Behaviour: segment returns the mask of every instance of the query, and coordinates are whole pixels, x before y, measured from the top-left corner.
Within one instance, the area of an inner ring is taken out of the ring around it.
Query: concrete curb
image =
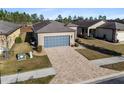
[[[118,78],[124,76],[124,72],[121,72],[117,73],[110,75],[105,76],[98,78],[88,80],[80,82],[79,84],[94,84],[102,82],[113,79]]]

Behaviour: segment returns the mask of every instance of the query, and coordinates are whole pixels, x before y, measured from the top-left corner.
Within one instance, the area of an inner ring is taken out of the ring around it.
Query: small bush
[[[119,43],[119,40],[113,40],[114,43]]]
[[[89,39],[90,40],[95,39],[93,37],[89,36],[84,36],[84,39]]]
[[[14,51],[9,51],[9,54],[12,56],[14,56]]]
[[[75,43],[75,47],[78,47],[80,45],[77,43]]]
[[[15,42],[16,43],[22,43],[22,41],[21,37],[16,37]]]
[[[75,42],[79,42],[79,39],[75,39]]]
[[[71,47],[72,47],[76,46],[72,44]]]
[[[38,46],[37,47],[37,52],[41,52],[42,50],[42,46],[40,45]]]

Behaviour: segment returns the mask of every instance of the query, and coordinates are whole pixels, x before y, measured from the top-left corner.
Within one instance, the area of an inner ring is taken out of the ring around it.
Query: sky
[[[58,18],[56,17],[60,14],[64,17],[66,17],[70,15],[72,16],[76,15],[76,16],[91,17],[89,16],[98,17],[99,15],[103,15],[107,16],[107,19],[123,18],[124,18],[124,8],[2,8],[4,9],[11,12],[19,11],[20,12],[25,12],[30,14],[37,13],[38,15],[43,14],[45,18],[53,19]]]

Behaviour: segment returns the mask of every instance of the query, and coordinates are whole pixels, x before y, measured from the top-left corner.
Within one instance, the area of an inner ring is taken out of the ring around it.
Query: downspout
[[[112,38],[113,40],[111,41],[116,42],[117,41],[116,32],[116,30],[114,29],[112,29],[113,34],[112,32]]]
[[[9,48],[8,45],[7,34],[6,36],[6,48],[10,49]]]
[[[117,31],[118,30],[114,31],[114,36],[115,38],[114,37],[115,42],[118,42],[117,35]]]

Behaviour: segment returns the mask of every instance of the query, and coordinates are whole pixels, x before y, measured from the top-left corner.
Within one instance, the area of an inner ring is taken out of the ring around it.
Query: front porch
[[[95,37],[95,35],[96,29],[83,28],[79,28],[79,29],[78,33],[79,31],[78,36],[81,37]]]

